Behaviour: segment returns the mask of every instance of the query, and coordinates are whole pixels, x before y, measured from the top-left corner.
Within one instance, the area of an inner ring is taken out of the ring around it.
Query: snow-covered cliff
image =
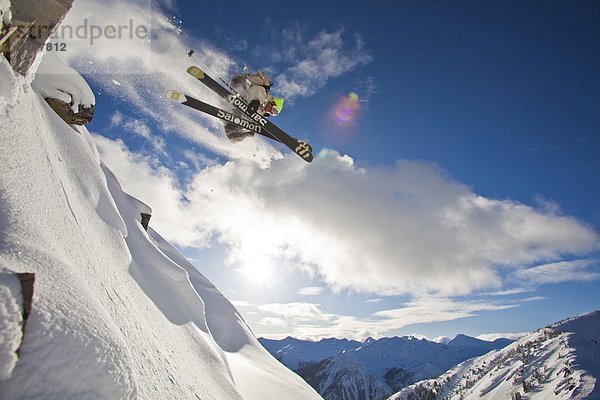
[[[26,79],[14,74],[4,58],[0,57],[0,204],[0,279],[0,308],[6,315],[15,317],[9,326],[0,325],[5,343],[20,342],[20,330],[13,327],[23,323],[13,311],[21,305],[14,279],[9,277],[18,272],[35,273],[36,281],[33,305],[17,362],[13,345],[0,346],[0,357],[8,355],[0,380],[0,399],[223,399],[320,399],[319,395],[296,375],[289,371],[264,350],[231,303],[191,264],[152,229],[146,232],[140,224],[140,212],[149,212],[149,207],[122,191],[117,178],[102,162],[90,134],[84,127],[69,126],[57,116]]]

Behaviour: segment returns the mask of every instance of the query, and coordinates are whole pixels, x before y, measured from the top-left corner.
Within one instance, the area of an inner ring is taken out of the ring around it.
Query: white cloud
[[[392,321],[397,326],[404,326],[419,323],[427,323],[454,320],[473,316],[482,311],[495,311],[506,310],[518,306],[515,304],[500,304],[485,302],[477,302],[457,301],[447,298],[439,298],[432,297],[408,302],[405,307],[377,312],[374,315],[375,318],[383,318],[388,321]]]
[[[513,340],[517,340],[524,336],[528,334],[530,332],[520,333],[506,332],[504,333],[490,333],[478,335],[476,338],[481,340],[492,341],[493,341],[500,338],[504,338]]]
[[[110,127],[112,128],[121,126],[123,121],[123,115],[121,112],[117,111],[115,113],[110,116]]]
[[[244,307],[248,307],[253,306],[253,304],[249,302],[241,300],[230,300],[231,304],[235,307],[237,308]]]
[[[526,281],[536,285],[566,282],[578,282],[591,281],[600,279],[600,272],[598,268],[600,264],[600,260],[596,259],[581,259],[583,260],[563,261],[541,265],[526,269],[519,270],[515,272],[515,279],[521,281]]]
[[[177,10],[176,0],[153,0],[153,4],[156,6],[160,6],[168,10]]]
[[[571,217],[545,212],[513,201],[489,199],[473,193],[470,188],[449,178],[445,172],[431,164],[412,161],[400,161],[394,167],[380,168],[355,165],[352,159],[334,152],[323,153],[310,165],[292,155],[273,161],[270,168],[260,168],[256,163],[240,160],[207,167],[198,172],[182,192],[176,187],[172,174],[148,160],[128,153],[121,143],[102,140],[100,145],[111,148],[102,152],[106,162],[123,182],[125,189],[155,209],[153,220],[160,222],[160,232],[170,241],[186,246],[216,242],[229,248],[228,264],[248,270],[255,265],[278,265],[299,269],[323,281],[334,290],[349,290],[378,294],[435,294],[445,296],[466,294],[485,289],[498,289],[504,285],[504,271],[513,269],[521,285],[554,282],[567,279],[576,280],[597,279],[599,274],[588,271],[591,262],[569,262],[522,269],[541,260],[560,260],[563,254],[584,254],[598,249],[599,237],[592,229]]]
[[[305,287],[298,290],[298,294],[302,296],[314,296],[319,295],[324,292],[324,288],[320,287]]]
[[[151,137],[150,129],[147,124],[138,119],[130,118],[124,123],[123,127],[127,130],[137,134],[147,139]]]
[[[187,198],[202,200],[204,214],[222,242],[236,250],[232,262],[244,262],[249,252],[261,252],[316,274],[335,289],[349,288],[362,292],[387,294],[433,292],[444,294],[465,294],[477,289],[499,287],[503,281],[496,268],[503,266],[518,268],[541,259],[559,258],[563,253],[581,253],[597,249],[598,237],[592,230],[569,217],[544,213],[525,205],[509,201],[488,199],[474,194],[468,187],[448,178],[444,172],[427,163],[402,161],[392,168],[357,167],[350,158],[331,152],[308,166],[291,157],[276,161],[271,168],[261,169],[246,163],[235,163],[204,169],[191,186],[201,191],[187,194]],[[266,236],[274,238],[264,244],[252,239]],[[210,201],[200,187],[211,187]]]
[[[430,340],[436,343],[446,344],[449,343],[452,339],[446,336],[440,336]]]
[[[263,325],[276,327],[281,328],[286,328],[288,327],[288,323],[285,319],[269,317],[268,317],[261,319],[259,322],[259,324]]]
[[[217,161],[208,157],[202,153],[194,150],[185,150],[183,154],[186,159],[193,165],[195,170],[197,171],[209,166],[214,166],[218,164]]]
[[[281,59],[293,64],[274,78],[277,92],[289,99],[299,96],[309,96],[319,91],[329,80],[340,76],[372,61],[372,57],[365,47],[360,35],[353,35],[352,45],[344,40],[344,30],[341,29],[333,32],[320,32],[310,39],[306,40],[305,33],[298,28],[295,35],[289,36],[285,52]]]
[[[543,301],[548,299],[548,297],[542,296],[535,296],[531,297],[518,299],[518,302],[521,303],[532,302],[539,301]]]
[[[369,336],[376,337],[388,336],[393,332],[410,325],[419,324],[425,324],[449,321],[476,316],[483,312],[508,310],[519,306],[519,302],[505,303],[494,301],[486,301],[458,300],[446,297],[424,297],[409,302],[397,308],[377,312],[367,317],[359,317],[348,315],[331,314],[323,311],[319,305],[307,303],[270,304],[257,307],[261,312],[273,315],[279,321],[284,321],[286,328],[290,329],[289,335],[305,338],[342,337],[362,340]],[[276,326],[283,326],[279,324],[270,324]],[[415,334],[418,338],[423,336]]]
[[[510,289],[498,291],[490,293],[490,295],[495,296],[508,296],[513,295],[526,293],[531,291],[530,289],[520,288],[513,288],[515,289]]]
[[[259,310],[264,312],[271,313],[288,320],[296,322],[301,321],[327,321],[330,317],[321,311],[318,304],[296,302],[291,303],[282,303],[266,304],[258,306]]]
[[[117,111],[110,117],[110,128],[113,130],[121,129],[126,132],[133,133],[147,140],[151,145],[154,150],[160,153],[165,153],[165,141],[162,137],[152,134],[150,127],[142,120],[124,116],[121,112]]]

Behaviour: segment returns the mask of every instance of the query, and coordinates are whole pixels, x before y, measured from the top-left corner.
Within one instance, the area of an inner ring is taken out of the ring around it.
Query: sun
[[[274,262],[269,256],[255,256],[243,262],[238,271],[245,277],[246,281],[256,286],[265,286],[274,282]]]

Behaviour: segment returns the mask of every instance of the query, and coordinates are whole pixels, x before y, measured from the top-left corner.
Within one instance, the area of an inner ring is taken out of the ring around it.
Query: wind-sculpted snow
[[[6,358],[5,346],[0,347],[0,358],[15,367],[1,370],[0,399],[201,399],[206,400],[319,399],[318,394],[298,377],[276,361],[260,346],[234,307],[202,274],[152,229],[146,232],[140,224],[140,212],[150,212],[151,208],[123,192],[118,180],[99,158],[97,150],[86,128],[74,129],[63,122],[25,81],[1,69],[0,82],[10,83],[10,99],[3,97],[0,103],[0,160],[0,273],[33,272],[36,277],[33,304],[18,361],[14,357],[14,342],[20,341],[18,324],[7,328],[10,357]],[[3,290],[0,295],[0,308],[7,311],[2,317],[14,314],[15,296]]]
[[[35,74],[35,78],[32,85],[44,98],[52,98],[60,100],[70,105],[74,113],[79,112],[79,105],[89,107],[95,104],[95,97],[91,89],[87,83],[76,71],[66,64],[53,52],[49,52],[44,55],[43,60]]]

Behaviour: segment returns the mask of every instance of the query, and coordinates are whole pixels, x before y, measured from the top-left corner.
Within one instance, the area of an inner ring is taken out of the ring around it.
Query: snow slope
[[[453,368],[438,378],[421,382],[404,389],[388,400],[459,399],[528,399],[532,400],[555,399],[600,399],[600,389],[596,383],[597,378],[600,374],[600,311],[595,311],[590,313],[558,323],[530,334],[503,349],[467,361]]]
[[[260,399],[320,399],[319,395],[298,377],[279,363],[263,349],[230,302],[182,256],[152,230],[147,233],[140,224],[140,212],[148,212],[150,208],[122,191],[116,177],[103,164],[87,129],[67,126],[24,79],[12,74],[4,58],[0,57],[0,81],[4,86],[0,94],[10,94],[0,98],[0,253],[0,308],[8,313],[16,301],[11,288],[10,272],[32,272],[37,274],[33,304],[18,362],[2,361],[6,368],[0,370],[0,399],[196,399],[211,400]],[[14,328],[15,321],[0,326],[8,340],[17,340],[19,329]]]

